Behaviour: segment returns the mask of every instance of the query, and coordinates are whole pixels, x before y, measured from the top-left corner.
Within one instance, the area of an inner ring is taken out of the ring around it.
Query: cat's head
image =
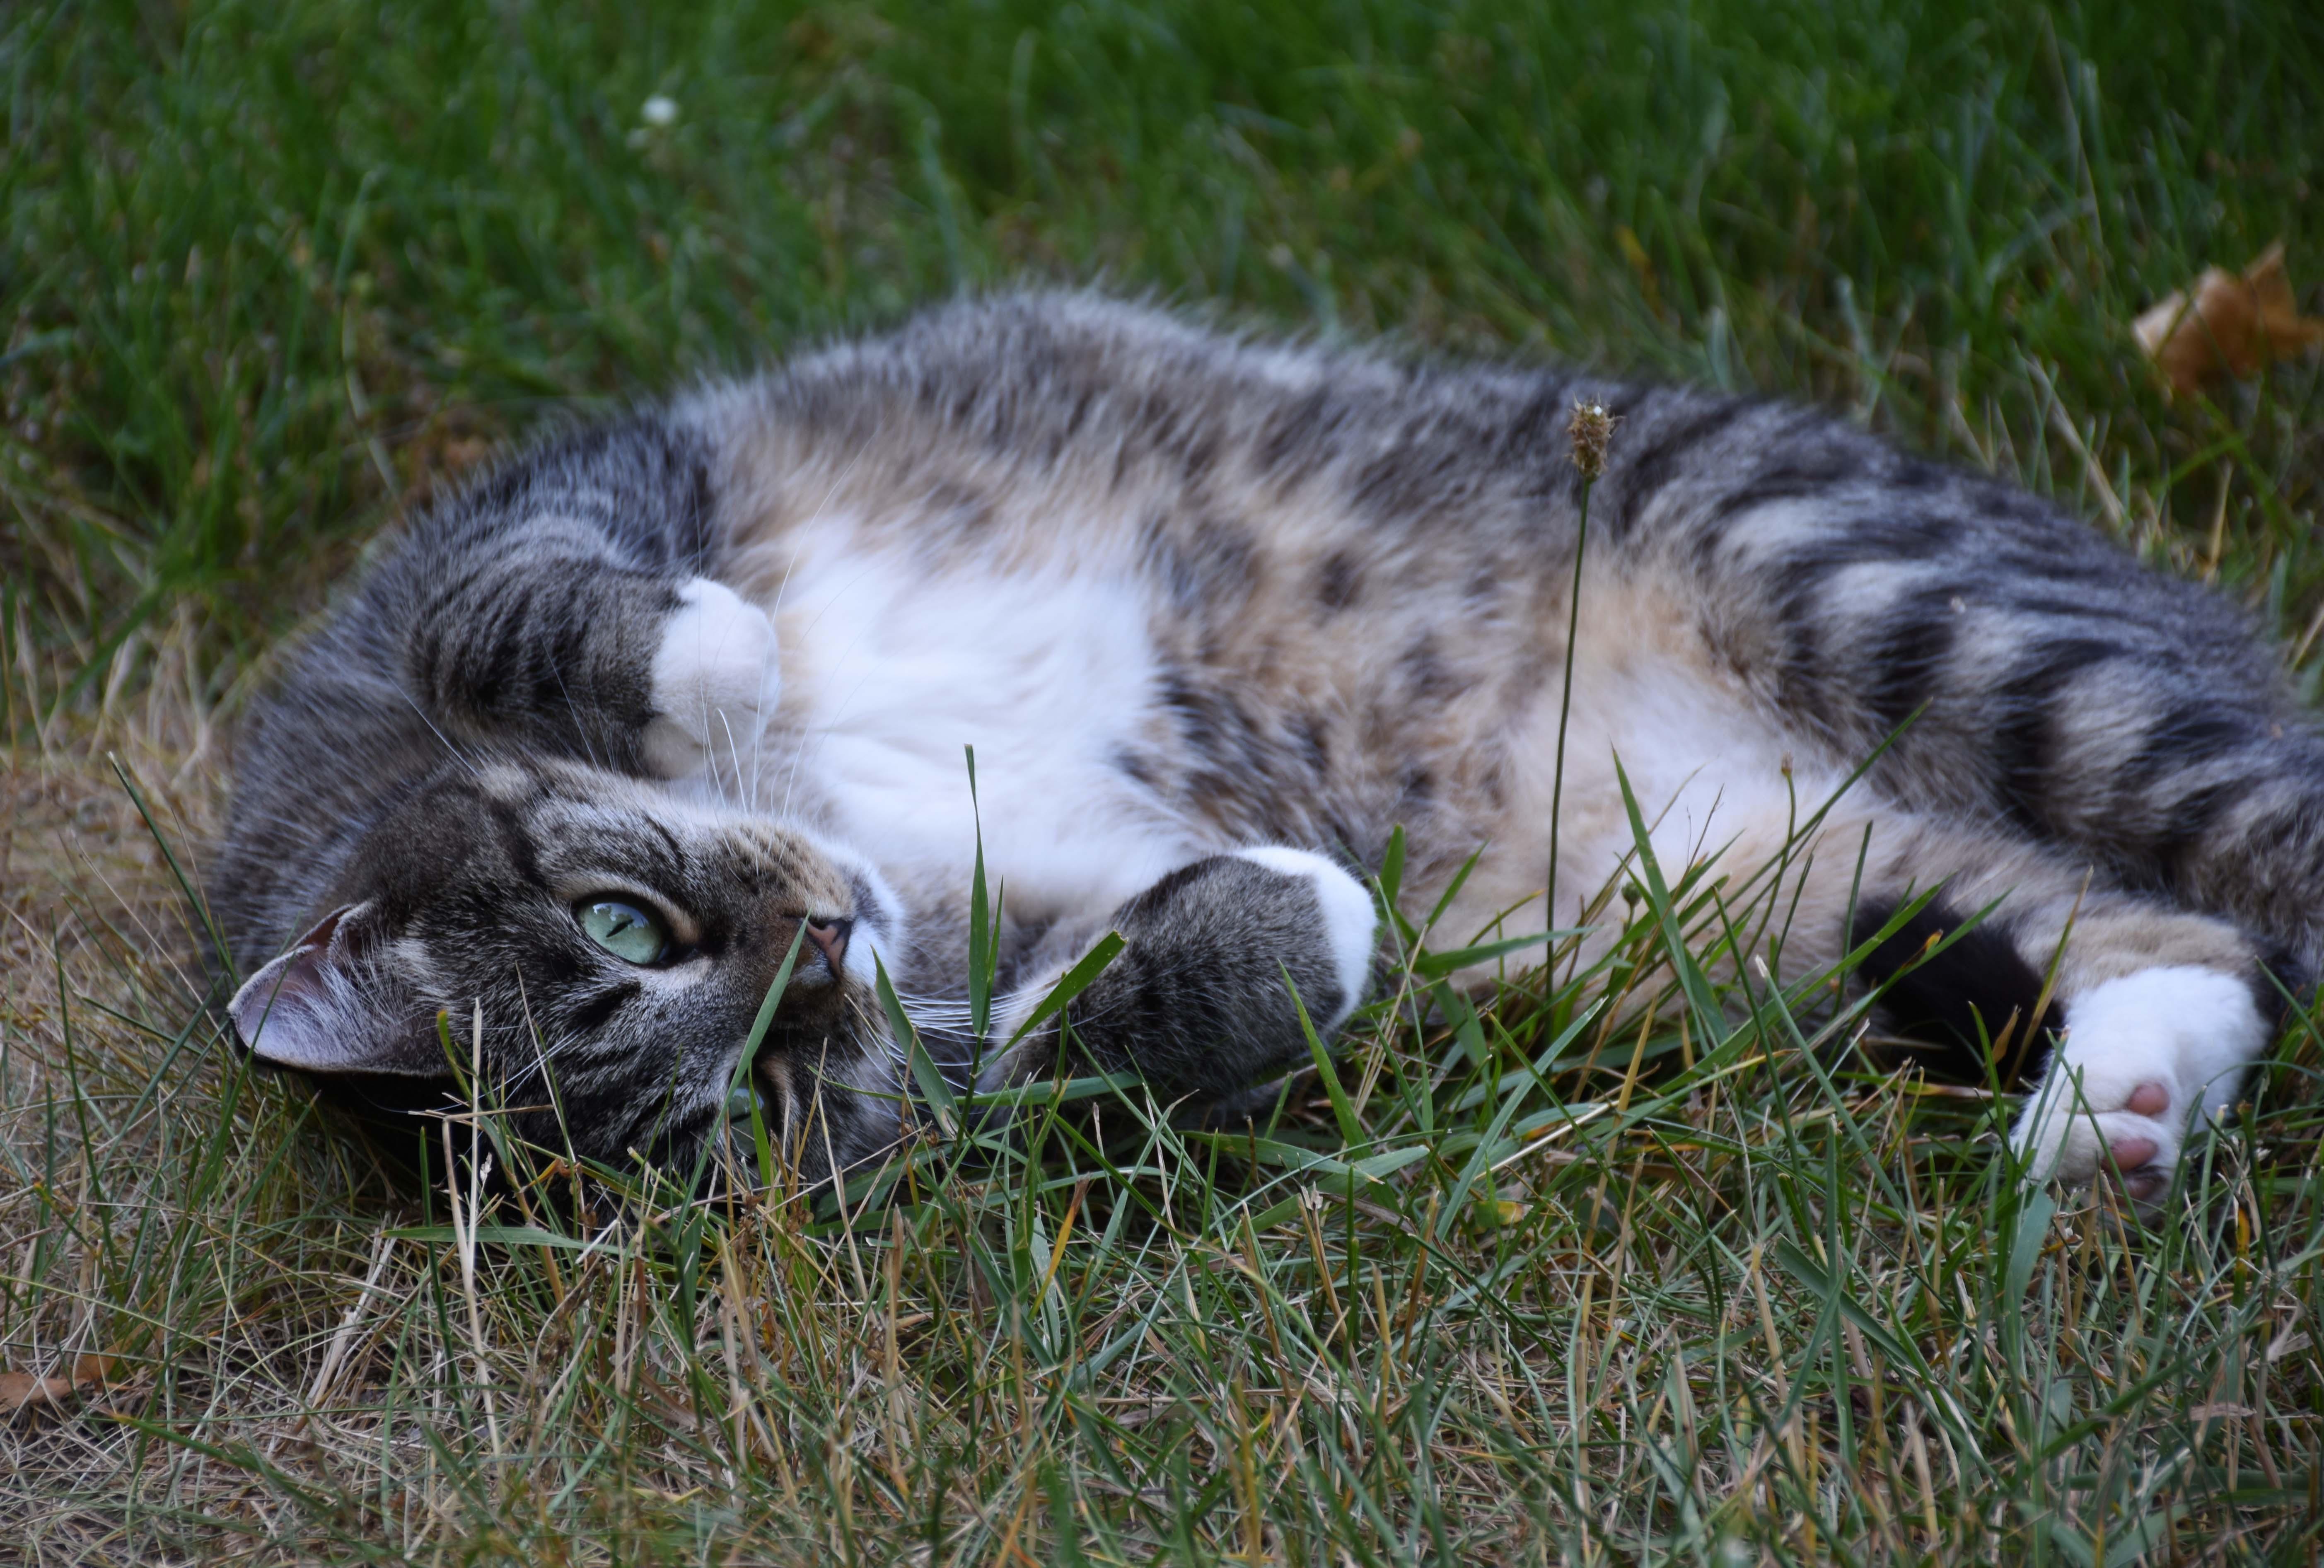
[[[708,1141],[728,1135],[737,1065],[759,1010],[796,941],[795,969],[750,1072],[771,1137],[809,1181],[877,1156],[904,1128],[903,1072],[873,984],[874,959],[899,941],[899,904],[869,864],[796,828],[685,804],[635,780],[583,766],[484,763],[444,769],[392,809],[366,833],[310,929],[241,986],[228,1009],[240,1038],[260,1060],[331,1081],[348,1097],[407,1107],[455,1083],[475,1063],[486,1095],[526,1142],[626,1167],[640,1158],[671,1172],[689,1172]]]

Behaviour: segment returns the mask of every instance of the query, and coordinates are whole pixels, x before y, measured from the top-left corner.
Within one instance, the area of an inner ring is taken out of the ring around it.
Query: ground
[[[1414,945],[1396,992],[1264,1141],[1141,1132],[1133,1102],[947,1176],[931,1148],[898,1199],[865,1208],[787,1196],[574,1223],[556,1178],[485,1212],[395,1182],[290,1085],[244,1073],[217,1035],[195,902],[243,706],[278,648],[383,522],[512,438],[993,283],[1088,281],[1265,327],[1597,365],[1819,400],[1920,450],[2012,476],[2251,606],[2310,695],[2324,681],[2324,373],[2311,356],[2169,399],[2128,333],[2137,311],[2215,263],[2236,269],[2278,238],[2308,310],[2324,277],[2324,15],[2311,7],[1573,0],[1558,7],[1399,1],[640,6],[21,4],[0,13],[7,136],[0,167],[0,1554],[30,1561],[1202,1562],[2314,1561],[2324,1461],[2324,1095],[2305,1019],[2157,1216],[2017,1185],[1997,1146],[2006,1102],[1880,1066],[1817,975],[1711,986],[1719,912],[1698,882],[1647,890],[1622,958],[1488,1010],[1420,1008],[1442,967]]]

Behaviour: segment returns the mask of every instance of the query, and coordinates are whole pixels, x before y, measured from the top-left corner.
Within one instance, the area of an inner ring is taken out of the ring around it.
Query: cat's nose
[[[806,927],[806,937],[824,956],[833,975],[836,976],[841,971],[843,959],[853,925],[853,919],[843,918],[822,922],[810,920]]]

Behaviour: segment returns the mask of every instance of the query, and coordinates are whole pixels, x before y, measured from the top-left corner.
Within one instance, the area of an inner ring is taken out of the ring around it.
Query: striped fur
[[[2216,595],[2144,569],[2111,543],[2023,491],[1910,457],[1812,410],[1507,366],[1452,366],[1240,340],[1089,295],[1028,295],[965,304],[530,452],[414,521],[301,650],[244,739],[233,829],[214,886],[237,960],[255,971],[333,910],[370,904],[383,926],[365,956],[317,943],[307,963],[377,976],[400,1019],[486,998],[502,1078],[529,1082],[521,1007],[568,1006],[556,878],[522,871],[536,823],[521,804],[500,820],[505,873],[432,857],[403,914],[383,914],[377,879],[486,794],[604,804],[607,866],[655,823],[714,867],[732,844],[781,841],[757,930],[878,904],[898,985],[956,1017],[977,826],[1005,901],[1001,976],[1019,1010],[1111,923],[1133,947],[1074,1015],[1092,1056],[1141,1067],[1169,1095],[1219,1101],[1297,1060],[1271,978],[1283,963],[1334,1019],[1355,1005],[1343,961],[1371,936],[1345,891],[1403,826],[1417,909],[1484,846],[1445,923],[1456,935],[1541,927],[1561,674],[1574,666],[1556,919],[1600,909],[1632,848],[1614,761],[1640,795],[1665,864],[1718,856],[1731,872],[1778,862],[1793,973],[1845,949],[1850,906],[1888,909],[1942,883],[1939,924],[1999,898],[1978,962],[1920,978],[1912,1010],[1994,1023],[2066,941],[2055,994],[2066,1036],[2019,1136],[2040,1172],[2082,1177],[2112,1158],[2155,1191],[2198,1111],[2220,1104],[2264,1038],[2277,986],[2323,959],[2324,741],[2237,612]],[[591,1116],[630,1129],[656,1094],[700,1110],[730,1072],[764,951],[712,964],[719,1005],[632,1028],[614,1005]],[[864,1158],[892,1134],[900,1084],[880,1014],[858,995],[826,1047],[850,1063],[831,1154]],[[1564,645],[1580,494],[1563,427],[1576,399],[1602,400],[1621,420],[1594,502],[1576,645]],[[2169,1038],[2119,1022],[2135,994],[2189,999]],[[702,918],[753,906],[696,876],[686,896]],[[1258,845],[1324,856],[1304,871],[1216,857]],[[587,1153],[617,1148],[567,1109],[568,1130]],[[804,1036],[764,1057],[800,1083]],[[1010,1064],[1029,1072],[1057,1045],[1045,1034]],[[1799,844],[1803,807],[1839,800]],[[977,748],[981,818],[959,759]]]

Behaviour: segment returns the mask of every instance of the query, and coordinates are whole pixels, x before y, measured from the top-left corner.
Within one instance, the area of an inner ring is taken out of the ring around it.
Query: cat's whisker
[[[556,683],[558,693],[573,723],[573,734],[580,742],[586,757],[595,766],[605,766],[589,737],[590,724],[565,682],[562,670],[552,661],[549,665],[549,674]]]
[[[750,804],[743,798],[742,752],[727,714],[722,709],[717,713],[718,729],[725,740],[729,762],[734,781],[732,792],[728,791],[723,780],[719,782],[720,792],[737,807]]]
[[[395,688],[398,696],[422,722],[449,754],[460,761],[472,774],[478,771],[475,761],[455,745],[410,693],[400,686]]]

